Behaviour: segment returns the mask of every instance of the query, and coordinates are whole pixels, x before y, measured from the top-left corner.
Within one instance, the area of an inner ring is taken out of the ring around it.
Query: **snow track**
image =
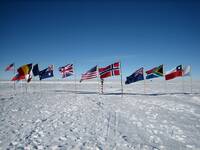
[[[74,85],[70,83],[62,84],[55,82],[41,84],[32,82],[27,88],[27,91],[21,88],[20,84],[17,85],[18,90],[13,92],[12,84],[1,82],[0,87],[0,149],[39,149],[54,150],[58,149],[65,150],[77,149],[84,150],[92,149],[99,150],[138,150],[142,149],[147,150],[169,150],[173,149],[180,150],[193,150],[200,149],[200,96],[199,92],[200,86],[199,82],[193,85],[194,89],[194,94],[181,93],[182,88],[177,92],[178,84],[173,85],[176,92],[172,93],[171,90],[165,93],[163,91],[163,85],[159,83],[160,89],[155,93],[143,93],[138,84],[126,87],[123,98],[119,93],[119,88],[117,83],[105,85],[106,93],[103,95],[98,95],[96,83],[86,83],[77,85],[78,92],[74,92]]]

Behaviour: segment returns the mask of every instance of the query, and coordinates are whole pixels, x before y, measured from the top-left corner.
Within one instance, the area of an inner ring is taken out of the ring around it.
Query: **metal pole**
[[[122,78],[122,74],[121,61],[119,61],[120,63],[120,69],[121,81],[121,95],[123,98],[123,87]]]

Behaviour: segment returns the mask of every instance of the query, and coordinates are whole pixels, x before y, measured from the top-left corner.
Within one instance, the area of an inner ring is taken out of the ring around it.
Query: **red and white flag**
[[[83,80],[94,79],[92,78],[97,78],[97,66],[94,67],[89,70],[84,74],[83,73],[80,81],[81,83]]]
[[[14,67],[14,63],[10,64],[10,65],[6,67],[5,71],[11,71]]]
[[[175,69],[174,69],[166,73],[165,78],[166,80],[170,80],[175,78],[178,77],[183,76],[183,72],[182,65],[177,66]]]
[[[99,68],[99,72],[100,78],[107,78],[107,77],[120,75],[120,62],[116,62],[112,64],[103,68]]]
[[[74,73],[73,68],[73,64],[67,64],[66,66],[60,67],[59,68],[60,73],[61,71],[62,78],[63,78],[73,75],[73,71]]]
[[[20,75],[19,73],[10,80],[15,81],[17,81],[25,79],[25,75]]]

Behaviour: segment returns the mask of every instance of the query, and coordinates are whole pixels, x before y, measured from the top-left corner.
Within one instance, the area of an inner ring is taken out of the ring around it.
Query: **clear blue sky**
[[[192,64],[192,74],[195,78],[199,78],[200,72],[200,1],[184,0],[134,0],[130,1],[126,0],[119,0],[115,1],[107,0],[100,0],[96,1],[92,0],[80,1],[73,0],[69,1],[46,1],[10,0],[6,0],[0,2],[0,73],[0,79],[9,79],[14,75],[10,72],[4,72],[5,67],[12,62],[16,62],[16,67],[28,63],[39,63],[40,69],[44,69],[49,64],[54,64],[56,78],[61,78],[57,68],[68,63],[75,63],[78,76],[95,65],[103,66],[108,65],[121,58],[124,78],[140,67],[147,69],[157,66],[161,64],[165,64],[165,70],[169,70],[180,64]]]

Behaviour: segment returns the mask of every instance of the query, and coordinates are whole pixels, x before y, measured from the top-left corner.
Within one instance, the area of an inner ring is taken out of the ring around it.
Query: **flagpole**
[[[16,85],[15,82],[17,81],[14,81],[14,90],[16,90]],[[14,65],[14,69],[13,67],[14,71],[14,77],[15,75],[15,62]]]
[[[143,72],[144,82],[144,94],[146,94],[146,81],[145,83],[146,78],[144,76],[144,70],[143,68]]]
[[[167,83],[165,79],[166,71],[164,68],[166,68],[164,66],[167,66],[163,64],[163,75],[165,84],[165,94],[167,90]]]
[[[184,94],[184,77],[182,75],[182,91]]]
[[[75,88],[75,97],[77,92],[76,77],[75,66],[75,62],[73,66],[75,67],[73,67],[74,71],[74,76]]]
[[[103,94],[103,86],[104,80],[105,79],[101,78],[101,94]]]
[[[99,68],[97,64],[97,76],[98,88],[98,93],[100,94],[99,81]]]
[[[121,61],[119,61],[120,63],[120,69],[121,81],[121,95],[123,98],[123,85],[122,78],[122,74]]]
[[[190,64],[190,89],[191,91],[190,91],[192,95],[192,79],[191,73],[192,69]]]

